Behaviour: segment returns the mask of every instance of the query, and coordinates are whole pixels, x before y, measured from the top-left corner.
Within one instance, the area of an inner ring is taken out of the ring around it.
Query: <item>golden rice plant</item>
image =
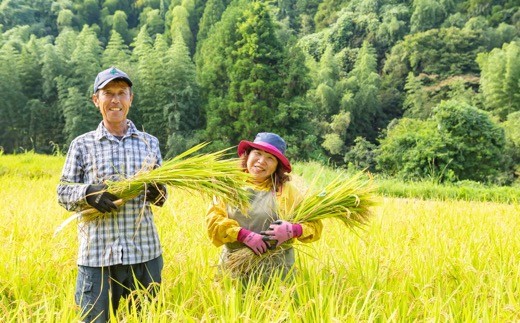
[[[324,188],[315,190],[309,189],[301,202],[285,214],[279,214],[280,219],[295,223],[301,223],[329,218],[339,220],[348,229],[361,228],[368,223],[371,215],[371,207],[377,204],[375,193],[376,188],[368,174],[362,171],[350,177],[342,175],[338,176],[328,183]],[[294,242],[293,238],[275,249],[258,256],[248,248],[242,248],[230,254],[224,267],[234,276],[238,276],[252,272],[260,266],[275,266],[272,257]]]
[[[143,193],[147,185],[156,185],[161,184],[185,190],[196,191],[208,197],[216,196],[227,203],[245,208],[249,202],[249,197],[247,192],[244,188],[245,183],[250,180],[250,175],[239,168],[239,158],[231,158],[225,159],[227,152],[230,148],[211,153],[193,155],[209,143],[202,143],[193,147],[171,159],[166,161],[159,167],[152,169],[146,165],[135,175],[118,181],[106,181],[107,191],[121,198],[113,203],[119,206]],[[75,214],[60,225],[56,232],[60,231],[65,225],[76,219],[87,221],[103,216],[110,216],[101,213],[93,208],[89,208]]]
[[[282,219],[286,220],[293,223],[299,223],[330,218],[339,220],[348,228],[360,227],[368,223],[371,215],[370,208],[376,204],[375,192],[376,188],[368,174],[364,172],[359,172],[350,177],[340,175],[335,178],[322,189],[318,191],[313,191],[306,195],[302,201],[291,211],[286,215],[280,215]]]

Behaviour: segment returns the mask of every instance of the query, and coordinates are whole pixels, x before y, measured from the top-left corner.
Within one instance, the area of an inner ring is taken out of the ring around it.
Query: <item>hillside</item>
[[[137,1],[93,0],[2,0],[0,7],[0,149],[6,153],[30,150],[41,153],[64,150],[75,136],[95,128],[101,119],[91,102],[93,79],[100,70],[114,65],[127,72],[134,82],[135,99],[129,116],[138,126],[159,137],[165,157],[170,157],[202,141],[212,141],[212,150],[235,145],[242,139],[252,139],[259,130],[277,132],[287,140],[289,157],[302,161],[312,160],[352,169],[368,168],[373,172],[408,180],[434,179],[440,182],[474,181],[508,185],[518,182],[520,174],[520,59],[520,6],[516,0],[323,0],[302,0],[270,2],[239,0],[141,0]]]

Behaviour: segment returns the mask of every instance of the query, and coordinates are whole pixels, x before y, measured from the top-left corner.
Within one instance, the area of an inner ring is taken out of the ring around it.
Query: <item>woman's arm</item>
[[[207,228],[209,237],[214,245],[218,247],[224,244],[229,242],[233,242],[237,241],[237,237],[239,232],[241,228],[237,221],[236,221],[227,217],[226,205],[220,201],[214,199],[209,208],[207,212],[206,219]]]

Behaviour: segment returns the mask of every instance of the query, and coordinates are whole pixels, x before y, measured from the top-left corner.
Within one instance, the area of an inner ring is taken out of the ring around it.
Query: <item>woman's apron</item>
[[[257,233],[267,230],[272,222],[278,220],[276,197],[274,191],[259,191],[250,189],[251,196],[250,199],[250,206],[247,211],[249,216],[247,217],[237,208],[227,207],[228,217],[237,221],[241,227]],[[275,255],[270,256],[269,262],[261,262],[257,272],[262,274],[264,281],[274,274],[273,270],[276,270],[276,274],[281,274],[283,279],[292,267],[295,261],[294,250],[291,246],[283,250],[277,250]],[[225,244],[220,259],[221,266],[225,269],[227,256],[232,253],[240,249],[248,247],[240,241]],[[247,276],[253,273],[246,273]]]

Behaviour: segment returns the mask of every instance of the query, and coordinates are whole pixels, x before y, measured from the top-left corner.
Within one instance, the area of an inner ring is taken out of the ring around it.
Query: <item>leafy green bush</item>
[[[345,154],[344,159],[345,162],[350,170],[352,168],[357,170],[366,169],[370,171],[375,171],[375,152],[376,146],[362,137],[358,137],[354,141],[355,145],[351,147],[349,151]]]
[[[377,169],[381,170],[384,174],[406,180],[416,180],[429,178],[436,181],[446,178],[443,172],[450,160],[443,141],[438,132],[436,125],[433,121],[426,121],[414,119],[403,118],[388,129],[387,136],[381,140],[380,145],[376,157]]]
[[[505,138],[504,131],[484,112],[463,102],[452,100],[441,103],[434,111],[433,117],[425,121],[413,119],[404,118],[389,127],[386,137],[382,139],[376,157],[377,167],[386,174],[408,180],[427,179],[439,182],[462,180],[471,180],[483,182],[496,182],[501,174],[505,172],[504,157]]]
[[[512,173],[513,181],[516,177],[516,182],[520,185],[520,111],[518,111],[508,115],[507,120],[502,124],[504,128],[506,136],[506,155],[510,157],[510,168],[512,169],[513,175]]]
[[[451,161],[447,166],[459,180],[471,180],[488,182],[495,181],[504,169],[504,161],[505,135],[503,130],[483,111],[464,103],[452,100],[440,104],[434,112],[434,119],[437,124],[439,134],[444,140],[448,155]]]

